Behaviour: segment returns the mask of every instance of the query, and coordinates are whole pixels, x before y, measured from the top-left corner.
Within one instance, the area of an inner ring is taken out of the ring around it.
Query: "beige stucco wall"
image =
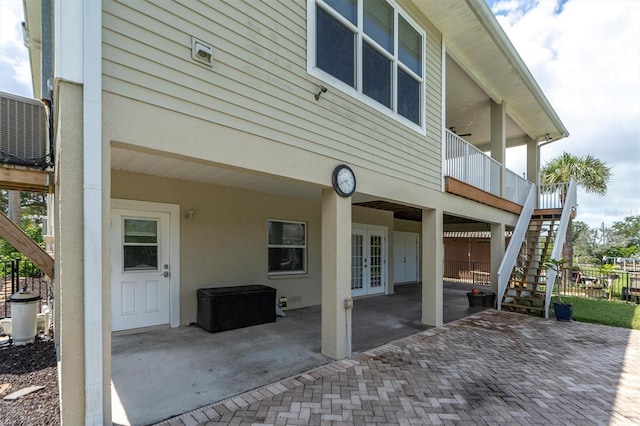
[[[421,228],[421,222],[399,219],[394,219],[394,229],[397,231],[417,233],[420,234],[422,229]]]
[[[54,301],[55,335],[58,357],[58,372],[60,388],[61,419],[64,424],[84,424],[84,352],[83,335],[84,331],[83,244],[83,224],[82,217],[83,201],[82,168],[77,166],[82,164],[82,87],[76,84],[58,81],[56,87],[57,92],[56,137],[56,162],[54,220],[55,226],[55,260]]]
[[[83,85],[62,80],[56,80],[56,114],[54,118],[55,138],[55,194],[53,198],[55,263],[54,268],[54,318],[60,392],[61,420],[63,424],[85,424],[85,356],[98,356],[94,353],[89,355],[85,353],[85,298],[84,251],[83,163]],[[106,425],[111,423],[110,401],[111,353],[110,296],[109,242],[104,238],[109,230],[109,215],[102,215],[102,233],[105,250],[102,251],[102,334],[98,337],[91,335],[91,339],[101,339],[102,349],[102,395],[106,410],[103,414]],[[107,149],[103,144],[102,151],[105,166],[102,171],[102,206],[108,206],[109,176]]]
[[[278,297],[284,296],[288,297],[288,309],[320,304],[321,284],[320,280],[321,206],[319,202],[281,197],[263,193],[207,184],[118,171],[112,171],[112,197],[117,198],[178,204],[183,214],[187,210],[195,211],[194,221],[183,216],[180,221],[180,270],[181,324],[185,325],[196,320],[196,289],[201,288],[253,284],[262,284],[276,288]],[[307,273],[302,275],[270,276],[267,272],[267,223],[269,219],[289,220],[306,222],[308,235],[308,254]]]

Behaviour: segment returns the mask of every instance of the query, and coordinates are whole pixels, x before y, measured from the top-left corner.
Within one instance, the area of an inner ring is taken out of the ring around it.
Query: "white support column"
[[[321,348],[322,354],[334,359],[340,359],[350,356],[351,342],[351,310],[345,308],[345,299],[351,299],[351,233],[352,223],[351,198],[340,197],[332,188],[325,188],[322,192],[322,298],[321,315],[322,319],[321,332],[322,337]]]
[[[527,180],[539,186],[540,153],[540,148],[537,141],[529,139],[527,143]]]
[[[439,209],[434,210],[422,210],[422,217],[422,323],[433,326],[441,326],[443,323],[443,284],[442,280],[443,274],[444,247],[443,240],[443,211]]]
[[[490,265],[491,269],[491,283],[492,291],[497,294],[498,292],[498,281],[497,276],[498,270],[505,253],[505,225],[492,223],[491,226],[490,259],[491,259]]]
[[[81,223],[83,231],[70,234],[71,226],[61,215],[60,233],[55,239],[62,239],[66,235],[81,236],[81,245],[71,247],[82,251],[74,254],[82,258],[82,274],[79,282],[82,288],[71,294],[67,288],[75,278],[74,264],[67,261],[71,256],[65,255],[65,262],[57,264],[58,283],[63,282],[61,292],[66,307],[59,312],[61,337],[59,350],[61,354],[61,417],[65,424],[101,425],[110,422],[110,395],[105,390],[109,367],[104,365],[105,341],[109,339],[105,334],[103,315],[109,307],[103,306],[103,250],[102,231],[109,226],[103,222],[102,143],[102,1],[63,0],[55,2],[54,42],[55,76],[58,81],[69,82],[62,85],[60,92],[63,96],[73,95],[76,89],[70,84],[77,84],[81,91],[82,108],[78,111],[78,117],[65,113],[57,124],[57,132],[70,133],[79,125],[82,129],[80,136],[74,133],[71,139],[56,137],[60,150],[66,153],[69,167],[75,171],[82,170],[82,210],[75,219]],[[64,181],[60,178],[57,184],[61,194],[67,194],[76,181]],[[68,300],[72,296],[80,305],[68,306]],[[61,197],[57,204],[64,207],[69,200]],[[78,386],[76,381],[82,370],[83,386]],[[60,244],[58,252],[66,253],[65,244]],[[77,330],[73,322],[82,324]],[[56,173],[61,173],[61,167],[57,167]],[[84,414],[82,421],[77,417]]]
[[[505,166],[506,152],[506,103],[498,104],[492,101],[491,104],[491,157],[501,164],[500,173],[499,177],[492,176],[492,192],[499,188],[499,191],[495,191],[501,196],[505,196],[506,181],[505,183],[506,170]]]
[[[103,308],[102,239],[103,219],[102,164],[102,7],[101,0],[83,3],[83,164],[84,168],[83,183],[84,205],[83,209],[84,225],[84,334],[85,356],[85,425],[100,425],[104,423],[105,396],[103,382],[104,367],[103,360]]]

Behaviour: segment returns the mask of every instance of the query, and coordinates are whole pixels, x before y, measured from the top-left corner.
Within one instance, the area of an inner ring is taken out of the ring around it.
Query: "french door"
[[[377,227],[373,228],[364,227],[362,228],[354,226],[352,230],[352,265],[351,284],[352,296],[358,296],[384,293],[386,289],[386,265],[387,261],[386,248],[386,228]]]

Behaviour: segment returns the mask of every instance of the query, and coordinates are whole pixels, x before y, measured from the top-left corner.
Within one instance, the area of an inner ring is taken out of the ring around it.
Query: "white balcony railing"
[[[504,198],[523,206],[525,202],[530,189],[533,184],[509,169],[506,169],[506,185]]]
[[[500,187],[501,164],[449,130],[445,128],[444,164],[443,171],[445,176],[449,176],[490,193],[521,205],[524,204],[532,184],[512,171],[506,169],[505,184],[505,194],[501,194]]]
[[[571,197],[572,199],[576,199],[575,188],[575,184],[572,188],[568,183],[558,183],[554,184],[550,184],[540,185],[537,209],[559,209],[563,208],[565,201]]]

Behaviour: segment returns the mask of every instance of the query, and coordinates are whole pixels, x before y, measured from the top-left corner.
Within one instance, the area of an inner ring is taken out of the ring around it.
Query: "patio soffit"
[[[200,160],[147,150],[139,150],[127,145],[111,144],[111,170],[121,171],[192,182],[197,182],[302,199],[321,201],[321,187],[305,183],[247,171],[223,167]],[[352,199],[352,205],[382,210],[394,211],[394,218],[422,222],[422,209],[385,200],[374,199],[364,194],[355,193]],[[455,226],[449,230],[486,230],[488,225],[469,218],[444,214],[444,225]]]
[[[132,147],[111,145],[111,169],[121,171],[149,175],[158,177],[210,184],[289,197],[320,201],[321,197],[321,187],[259,173],[224,167],[197,159],[173,155],[168,153],[145,150],[138,150]]]
[[[567,130],[488,7],[483,0],[464,0],[452,1],[430,0],[405,0],[404,3],[420,13],[442,33],[447,53],[453,60],[482,90],[487,98],[499,103],[505,102],[507,106],[507,113],[513,123],[507,123],[507,136],[509,139],[509,127],[515,124],[533,140],[544,141],[547,137],[553,140],[568,136]],[[478,133],[477,140],[469,141],[482,149],[489,141],[479,128],[474,131],[465,131],[463,124],[448,123],[453,119],[451,109],[447,108],[447,127],[455,126],[458,133]],[[447,93],[447,102],[462,102],[463,98],[454,99]],[[447,69],[447,82],[454,77]],[[513,146],[521,144],[514,141],[509,145]],[[447,90],[453,90],[448,83]]]

